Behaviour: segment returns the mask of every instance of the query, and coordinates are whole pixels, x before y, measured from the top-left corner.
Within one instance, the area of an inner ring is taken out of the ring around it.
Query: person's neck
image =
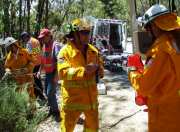
[[[53,40],[52,39],[46,42],[44,43],[47,45],[49,45],[53,43]]]

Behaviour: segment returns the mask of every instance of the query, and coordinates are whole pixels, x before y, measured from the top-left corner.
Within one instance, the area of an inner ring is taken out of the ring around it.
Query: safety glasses
[[[89,35],[90,33],[91,32],[87,30],[84,30],[80,31],[80,34],[85,35]]]

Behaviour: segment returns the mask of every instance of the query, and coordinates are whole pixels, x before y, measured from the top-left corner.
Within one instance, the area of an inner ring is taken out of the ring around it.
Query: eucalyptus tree
[[[44,23],[45,27],[48,27],[48,23],[49,11],[49,0],[45,0],[45,25]]]
[[[30,16],[31,4],[31,0],[27,0],[27,31],[30,32]]]
[[[42,19],[44,11],[45,0],[38,0],[37,10],[36,14],[37,12],[36,16],[36,20],[35,31],[35,36],[38,36],[41,26],[42,22]]]
[[[106,13],[109,18],[114,18],[115,16],[115,14],[114,9],[116,4],[116,0],[106,1],[108,0],[100,0],[104,5],[104,9]]]
[[[3,0],[3,4],[2,2],[3,8],[3,22],[4,28],[3,26],[4,30],[4,34],[5,36],[9,34],[10,34],[10,16],[9,12],[10,4],[11,1],[9,0]]]
[[[23,31],[22,30],[22,0],[19,0],[19,32]]]
[[[158,3],[163,5],[170,9],[171,10],[176,10],[178,14],[179,12],[180,14],[180,0],[134,0],[136,1],[136,5],[137,17],[139,16],[143,16],[142,15],[148,8],[154,4],[158,4]],[[146,4],[143,3],[148,3]]]
[[[60,30],[61,27],[64,22],[64,21],[68,21],[69,19],[70,16],[71,18],[71,14],[72,8],[74,8],[76,3],[75,0],[63,1],[59,2],[59,0],[53,0],[50,5],[49,8],[50,6],[49,12],[49,16],[52,16],[48,18],[49,24],[50,27],[55,26]]]
[[[85,0],[85,4],[84,2],[85,7],[84,16],[92,16],[96,18],[106,18],[107,16],[107,15],[104,9],[104,4],[99,0]]]

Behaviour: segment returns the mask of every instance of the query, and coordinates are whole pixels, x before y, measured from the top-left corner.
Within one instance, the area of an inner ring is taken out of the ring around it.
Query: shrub
[[[0,81],[0,131],[13,132],[35,131],[33,130],[35,129],[37,124],[44,118],[45,113],[43,112],[38,112],[36,111],[32,116],[30,105],[28,104],[29,102],[29,96],[26,90],[19,92],[16,91],[17,87],[17,85],[15,81],[8,75]]]

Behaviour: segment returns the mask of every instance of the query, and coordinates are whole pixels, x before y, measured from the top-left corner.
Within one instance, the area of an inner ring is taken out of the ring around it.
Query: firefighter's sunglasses
[[[90,33],[91,32],[87,30],[83,30],[79,32],[83,35],[89,35]]]

